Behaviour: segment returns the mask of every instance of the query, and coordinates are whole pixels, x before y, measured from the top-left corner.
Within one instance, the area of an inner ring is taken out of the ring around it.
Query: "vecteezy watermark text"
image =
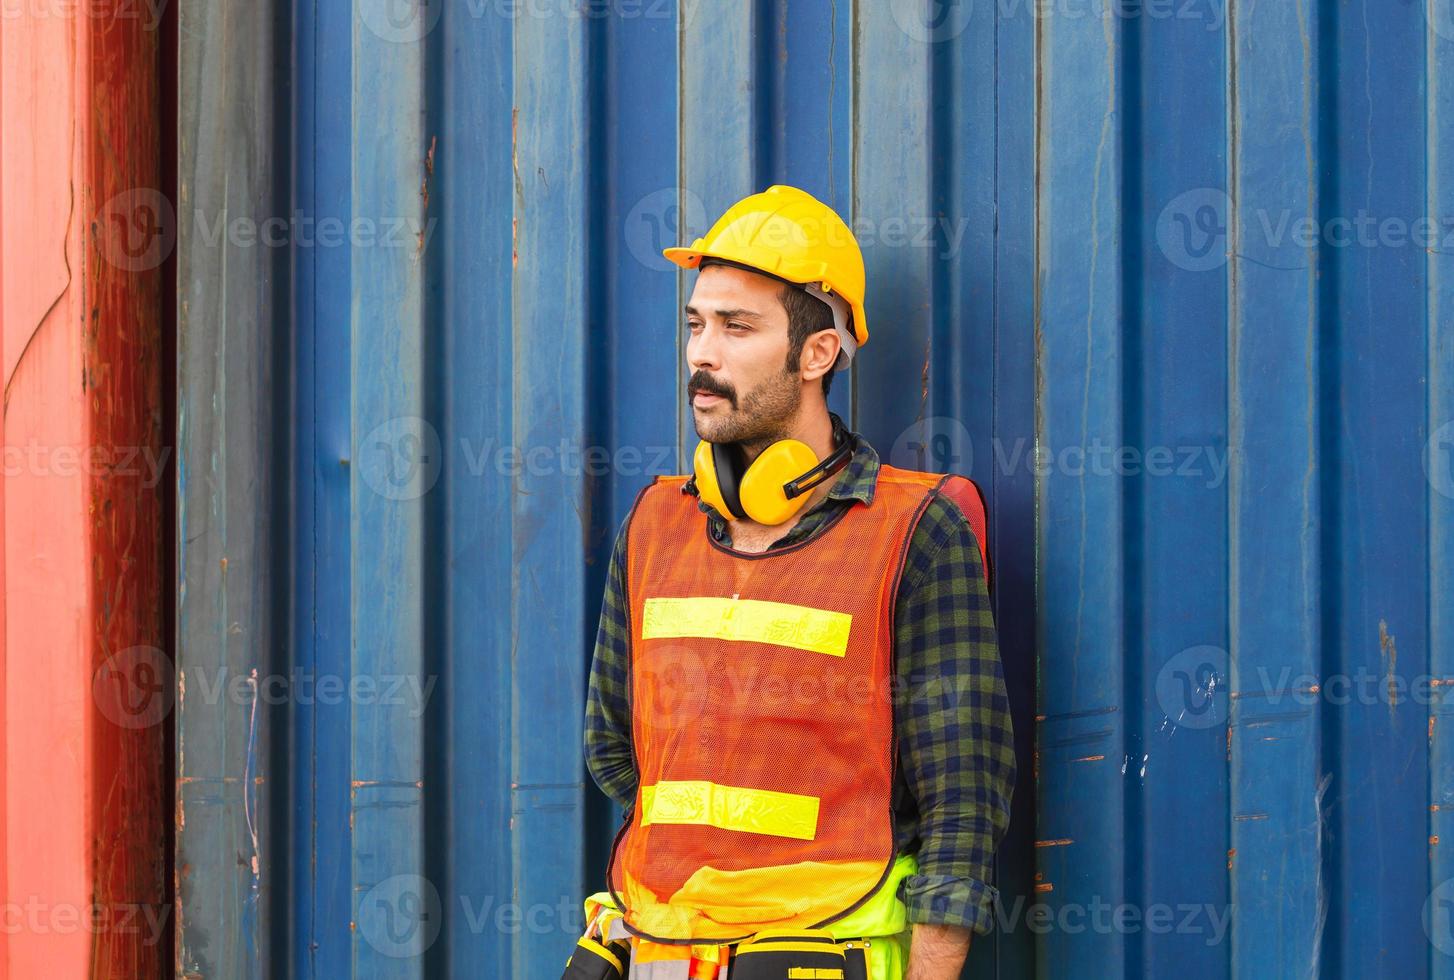
[[[82,905],[46,901],[37,896],[31,896],[23,901],[7,901],[0,904],[0,934],[67,935],[79,933],[121,935],[140,935],[147,946],[154,945],[160,941],[172,908],[169,903],[110,903],[94,902]]]
[[[1395,707],[1407,703],[1425,708],[1442,704],[1454,687],[1454,678],[1423,673],[1409,677],[1392,669],[1379,671],[1361,665],[1350,673],[1318,674],[1285,665],[1250,664],[1239,671],[1233,690],[1229,653],[1218,645],[1198,645],[1181,651],[1166,662],[1157,673],[1155,688],[1158,705],[1170,726],[1204,730],[1229,723],[1234,707],[1238,710],[1238,724],[1256,721],[1259,712],[1323,705],[1338,708],[1354,705]]]
[[[144,30],[153,31],[160,26],[169,0],[0,0],[0,19],[7,20],[28,19],[32,20],[85,18],[90,20],[107,22],[138,21]]]
[[[42,445],[32,437],[28,442],[4,446],[0,453],[0,475],[8,479],[26,476],[49,478],[67,478],[81,476],[112,479],[138,478],[141,488],[150,489],[159,485],[170,457],[170,448],[151,446],[110,446]]]
[[[412,718],[423,716],[437,683],[437,676],[402,672],[343,676],[296,667],[285,673],[264,673],[232,670],[225,665],[188,667],[179,686],[171,659],[160,649],[143,645],[124,649],[105,659],[92,675],[92,696],[100,715],[121,728],[140,729],[162,722],[172,710],[180,686],[189,701],[212,706],[226,702],[240,706],[266,704],[392,706],[401,708]]]

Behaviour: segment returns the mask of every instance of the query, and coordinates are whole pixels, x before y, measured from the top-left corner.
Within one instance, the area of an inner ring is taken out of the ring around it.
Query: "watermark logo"
[[[727,703],[730,690],[723,687],[729,678],[726,662],[721,658],[709,666],[695,649],[689,646],[656,642],[645,644],[637,654],[634,670],[636,689],[641,700],[643,713],[655,730],[678,731],[703,719],[710,699],[721,705]]]
[[[624,21],[647,20],[676,20],[683,28],[690,27],[704,0],[555,0],[450,0],[455,5],[455,13],[474,20],[482,20],[489,17],[511,21],[559,19],[573,21],[613,18]],[[361,15],[366,28],[386,43],[415,43],[429,35],[440,23],[445,0],[362,0]]]
[[[677,268],[662,255],[662,249],[677,246],[687,246],[708,228],[706,206],[699,195],[686,188],[668,187],[651,192],[636,202],[626,216],[623,231],[626,247],[635,260],[648,269],[665,271]]]
[[[1454,499],[1454,419],[1440,426],[1431,433],[1422,455],[1422,462],[1426,476],[1434,490],[1447,499]]]
[[[428,35],[439,23],[444,7],[444,0],[358,0],[358,10],[364,24],[380,40],[389,43],[407,44],[418,42]]]
[[[1454,915],[1450,915],[1454,907],[1454,877],[1446,880],[1433,889],[1423,906],[1422,919],[1424,930],[1434,947],[1447,956],[1454,956]]]
[[[1170,659],[1158,673],[1155,687],[1159,708],[1174,725],[1193,729],[1211,728],[1226,723],[1229,714],[1228,671],[1228,653],[1215,645],[1199,645],[1182,651]]]
[[[922,43],[933,44],[953,39],[963,32],[969,23],[973,13],[973,0],[890,0],[891,13],[900,30],[912,40]]]
[[[175,244],[177,232],[176,214],[171,204],[159,191],[148,188],[132,188],[114,196],[104,203],[97,213],[93,227],[103,255],[112,266],[128,272],[141,272],[158,268],[166,261]]]
[[[430,491],[438,480],[443,464],[442,448],[437,430],[426,420],[412,415],[392,418],[377,426],[366,435],[359,447],[358,457],[361,476],[365,484],[382,497],[395,501],[416,500]]]
[[[892,445],[889,454],[889,465],[903,469],[948,473],[967,474],[971,471],[973,460],[973,443],[969,432],[962,422],[952,417],[937,416],[916,421],[902,432]]]
[[[136,646],[122,650],[108,658],[93,672],[92,691],[93,699],[101,715],[116,726],[127,729],[142,729],[159,723],[170,713],[175,696],[173,664],[163,651],[151,646]]]
[[[1159,249],[1176,267],[1193,272],[1206,272],[1226,266],[1229,258],[1228,227],[1231,204],[1229,196],[1223,191],[1215,188],[1198,188],[1182,194],[1167,204],[1158,217],[1156,235]]]
[[[402,874],[390,877],[370,888],[361,899],[358,912],[358,928],[370,946],[383,955],[393,958],[410,958],[419,956],[429,949],[437,938],[442,925],[442,906],[438,892],[432,882],[420,875]]]

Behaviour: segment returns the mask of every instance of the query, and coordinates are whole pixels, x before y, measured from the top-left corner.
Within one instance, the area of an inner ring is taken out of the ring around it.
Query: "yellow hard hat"
[[[865,307],[865,270],[862,252],[851,230],[832,209],[798,187],[775,184],[764,192],[748,196],[730,207],[703,237],[695,239],[690,247],[665,248],[664,257],[682,268],[696,269],[704,258],[720,259],[761,271],[793,283],[819,285],[824,292],[844,299],[851,309],[853,335],[860,346],[868,340]]]

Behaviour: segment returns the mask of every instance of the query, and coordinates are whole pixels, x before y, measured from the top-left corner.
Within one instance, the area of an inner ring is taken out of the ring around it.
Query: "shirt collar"
[[[849,440],[854,444],[854,451],[847,466],[840,472],[825,498],[814,509],[823,507],[827,500],[859,500],[866,506],[872,505],[880,463],[877,452],[861,434],[848,429]],[[699,510],[713,519],[720,521],[724,519],[714,508],[702,501],[697,494],[694,481],[689,479],[682,490],[698,497],[697,504]],[[830,413],[830,417],[841,422],[836,413]]]

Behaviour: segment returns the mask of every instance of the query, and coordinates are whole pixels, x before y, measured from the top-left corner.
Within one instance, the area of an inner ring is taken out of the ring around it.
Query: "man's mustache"
[[[735,391],[730,387],[717,382],[709,376],[699,373],[690,378],[688,389],[689,400],[698,393],[704,393],[727,398],[735,407],[736,403]]]

